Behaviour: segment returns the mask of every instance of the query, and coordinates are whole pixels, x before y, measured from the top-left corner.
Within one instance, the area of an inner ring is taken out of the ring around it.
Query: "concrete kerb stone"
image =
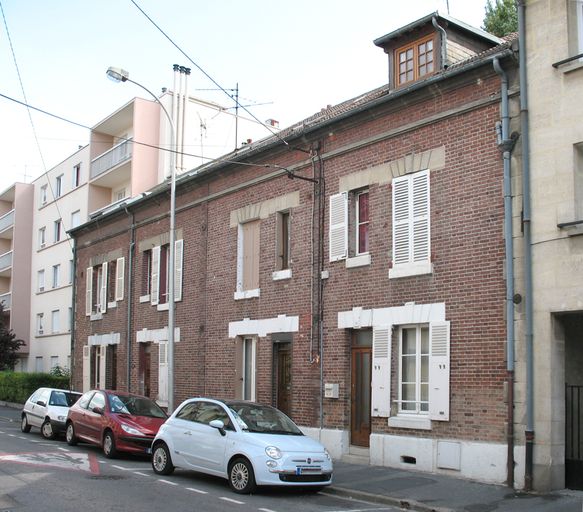
[[[332,485],[324,490],[323,493],[326,493],[365,502],[371,502],[386,505],[398,507],[405,510],[411,510],[419,512],[456,512],[456,510],[450,508],[433,506],[412,500],[371,493]]]

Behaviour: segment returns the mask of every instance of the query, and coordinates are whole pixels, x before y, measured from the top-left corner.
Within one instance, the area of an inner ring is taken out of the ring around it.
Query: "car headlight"
[[[269,446],[265,448],[265,452],[270,458],[275,459],[280,459],[282,456],[280,449],[274,446]]]
[[[122,424],[121,427],[126,433],[133,435],[143,435],[141,434],[143,433],[138,430],[125,424]]]
[[[332,459],[327,449],[324,449],[324,452],[327,459],[330,460]]]

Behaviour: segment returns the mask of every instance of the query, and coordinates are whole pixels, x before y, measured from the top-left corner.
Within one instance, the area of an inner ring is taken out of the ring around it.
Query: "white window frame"
[[[57,264],[52,266],[52,288],[58,288],[60,285],[60,264]]]
[[[72,186],[73,189],[78,187],[80,185],[81,169],[81,163],[77,164],[77,165],[73,166],[72,173],[72,178],[71,182]]]
[[[47,204],[48,198],[48,184],[47,186],[46,184],[41,186],[40,191],[40,206],[43,206]]]
[[[329,201],[329,261],[333,262],[346,259],[348,255],[348,192],[342,192],[330,196]]]
[[[42,226],[44,227],[39,228],[38,236],[38,240],[39,248],[41,249],[45,247],[46,245],[46,227]]]
[[[242,356],[241,394],[243,400],[256,401],[256,361],[257,339],[253,337],[244,337],[241,344]],[[247,383],[249,388],[250,396],[246,396],[245,391],[247,387]],[[247,375],[249,375],[250,383],[247,382]],[[250,356],[250,360],[246,357],[249,352]],[[248,345],[250,345],[248,353],[246,349]]]
[[[578,52],[579,54],[583,53],[583,2],[578,0],[575,2],[577,13],[577,26],[578,48]]]
[[[77,210],[71,213],[71,228],[75,228],[81,224],[81,210]]]
[[[50,356],[50,365],[51,369],[56,368],[58,365],[59,367],[59,357],[57,356]]]
[[[51,313],[51,330],[52,334],[56,334],[60,332],[60,310],[53,310]]]
[[[392,184],[392,267],[389,271],[389,278],[395,278],[427,274],[432,273],[431,253],[430,196],[430,179],[429,170],[426,170],[394,178]]]
[[[260,296],[260,287],[253,289],[244,289],[245,274],[244,267],[245,267],[244,262],[245,248],[246,246],[244,232],[244,223],[238,223],[237,248],[237,275],[236,290],[234,293],[234,299],[237,300],[252,298]],[[257,218],[247,222],[258,222]],[[259,233],[261,228],[260,224],[258,229]],[[260,244],[260,233],[259,234],[259,239],[258,243]],[[259,266],[260,262],[257,263]]]
[[[370,201],[370,195],[368,189],[359,191],[355,195],[355,227],[355,242],[354,255],[359,256],[369,254],[369,250],[361,252],[359,251],[360,241],[360,229],[361,224],[366,224],[368,228],[370,225],[370,202],[369,202],[369,219],[365,222],[361,223],[359,214],[360,208],[360,199],[362,195],[366,194],[369,200]]]
[[[43,326],[44,318],[44,313],[38,313],[36,316],[36,331],[39,336],[44,334],[44,324]]]
[[[42,373],[44,368],[43,367],[43,357],[41,356],[36,356],[35,361],[35,371],[38,373]]]
[[[429,390],[430,342],[429,324],[418,324],[414,325],[400,325],[398,331],[399,335],[398,376],[398,415],[407,416],[429,416],[429,395],[426,403],[428,407],[426,411],[421,410],[422,405],[421,394],[421,389],[424,383]],[[408,384],[415,384],[415,411],[403,409],[403,397],[402,393],[403,379],[403,357],[415,357],[415,381]],[[415,329],[415,352],[414,356],[403,354],[403,331]],[[422,357],[427,357],[427,382],[421,381],[422,363]],[[427,328],[427,353],[421,352],[422,344],[422,330]]]
[[[69,260],[69,284],[72,284],[74,279],[74,273],[75,267],[74,262],[73,260]]]
[[[57,243],[61,241],[62,221],[62,219],[57,219],[59,220],[54,221],[54,243]]]
[[[58,198],[62,196],[63,194],[63,181],[64,175],[62,174],[58,176],[57,176],[55,180],[55,197]]]
[[[37,272],[37,291],[42,293],[45,289],[45,271],[46,270],[42,269]]]

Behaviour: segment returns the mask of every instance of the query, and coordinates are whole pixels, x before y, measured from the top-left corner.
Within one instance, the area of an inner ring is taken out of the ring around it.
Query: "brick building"
[[[494,61],[507,72],[512,89],[517,73],[512,45],[437,12],[374,41],[389,57],[389,84],[318,113],[278,133],[178,177],[176,195],[174,402],[196,395],[255,400],[280,406],[312,436],[320,438],[336,458],[353,452],[375,464],[451,472],[496,483],[506,481],[507,451],[505,272],[503,165],[494,127],[501,116],[501,80],[494,67]],[[98,213],[71,233],[75,241],[75,317],[73,349],[74,388],[111,387],[143,393],[167,404],[169,187],[168,183]],[[522,461],[518,461],[516,481],[523,479]]]

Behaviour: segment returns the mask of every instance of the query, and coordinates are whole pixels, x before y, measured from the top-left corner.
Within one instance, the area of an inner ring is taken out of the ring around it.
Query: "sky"
[[[386,83],[388,75],[387,55],[373,44],[373,40],[435,11],[449,15],[476,27],[483,24],[486,0],[295,0],[291,2],[272,0],[0,0],[0,193],[17,181],[29,183],[89,142],[89,130],[26,108],[8,97],[87,127],[92,127],[136,96],[152,99],[134,84],[108,81],[105,73],[108,67],[115,66],[128,70],[131,78],[158,95],[163,87],[173,88],[172,64],[178,64],[192,69],[189,85],[191,95],[232,107],[233,101],[215,83],[225,90],[239,88],[239,101],[260,120],[277,119],[282,128],[307,117],[323,108],[357,96]],[[145,12],[166,35],[153,25],[139,8]]]

